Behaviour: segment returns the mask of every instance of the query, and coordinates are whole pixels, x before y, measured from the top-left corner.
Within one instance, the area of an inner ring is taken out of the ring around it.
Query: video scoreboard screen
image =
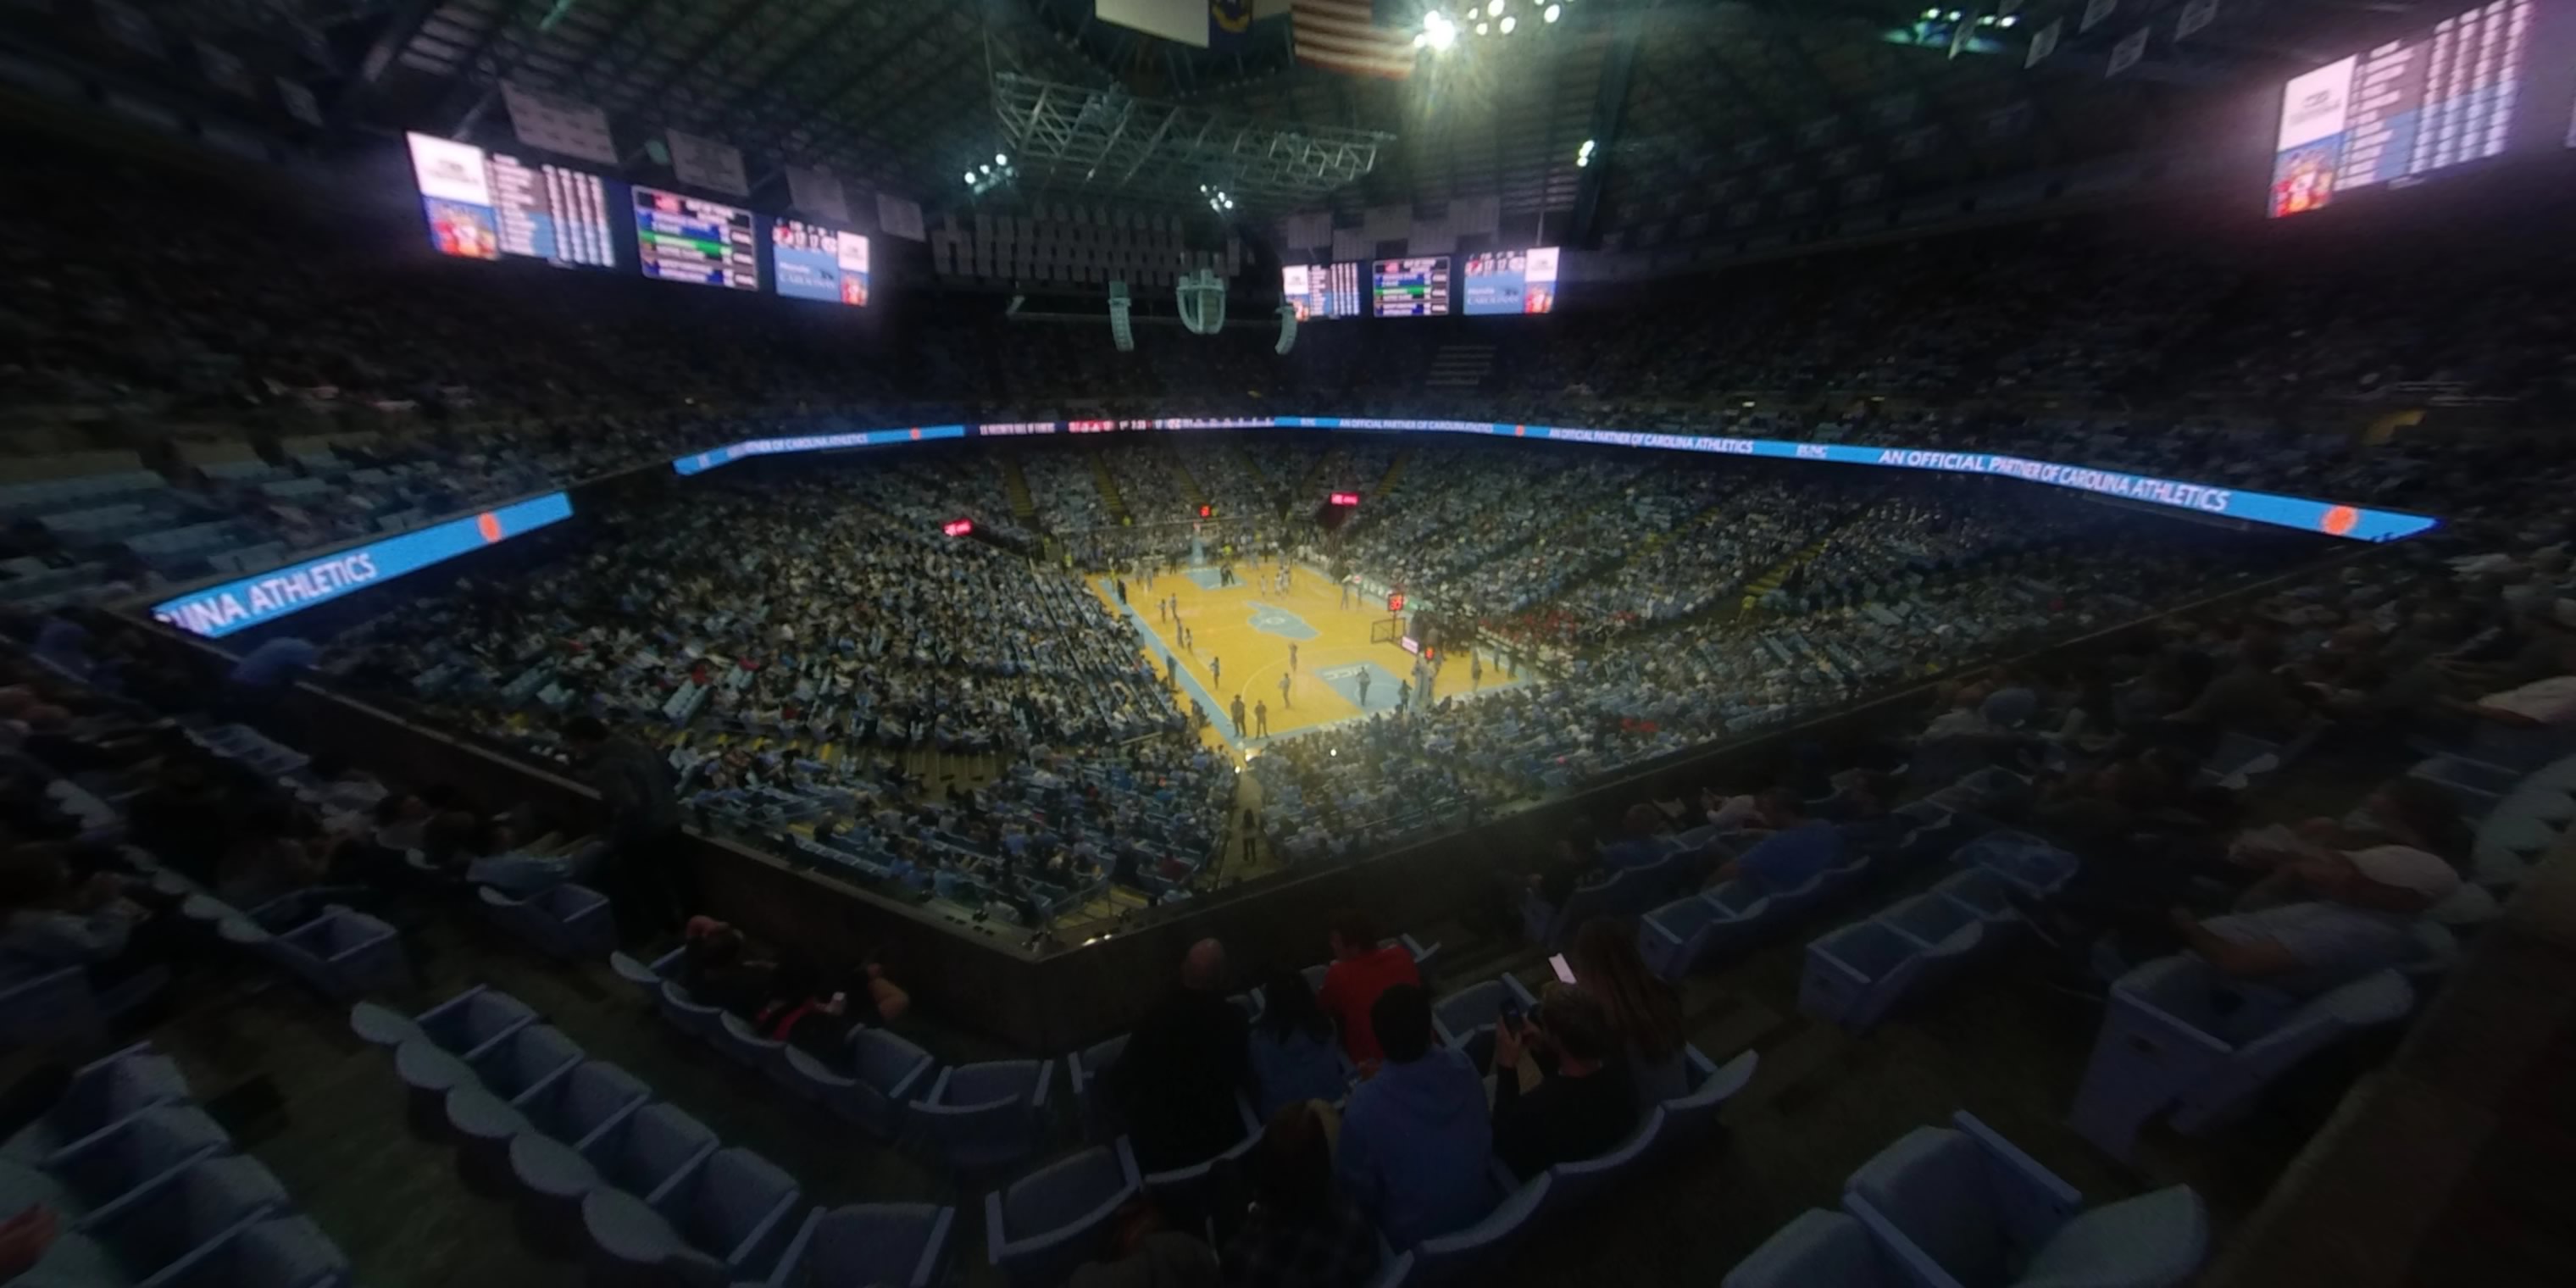
[[[861,306],[868,304],[870,285],[869,241],[862,235],[783,218],[771,221],[775,289],[780,296]]]
[[[1450,308],[1450,261],[1446,255],[1374,261],[1372,269],[1373,312],[1376,317],[1412,317],[1448,315]]]
[[[1284,300],[1295,309],[1295,318],[1300,321],[1358,317],[1362,314],[1358,264],[1354,261],[1319,265],[1285,265],[1282,269]]]
[[[1464,288],[1463,313],[1469,316],[1517,314],[1542,314],[1552,312],[1557,290],[1558,248],[1543,248],[1482,253],[1468,257],[1463,268]]]
[[[751,291],[758,289],[757,253],[752,214],[747,210],[639,185],[632,189],[637,241],[642,271],[647,277]]]
[[[2507,150],[2530,47],[2534,0],[2492,0],[2436,24],[2427,32],[2383,45],[2292,79],[2284,91],[2267,212],[2277,218],[2322,209],[2350,191],[2415,178],[2455,165],[2500,155]]]
[[[531,165],[512,155],[416,133],[406,135],[415,178],[434,248],[444,255],[491,260],[509,256],[543,259],[558,266],[613,268],[616,262],[605,183],[597,176],[550,164]]]

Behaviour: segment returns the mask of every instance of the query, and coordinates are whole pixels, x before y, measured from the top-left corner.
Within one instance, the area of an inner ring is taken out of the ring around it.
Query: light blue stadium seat
[[[176,1064],[145,1042],[113,1053],[76,1070],[60,1099],[43,1116],[0,1143],[0,1160],[34,1165],[55,1154],[107,1134],[150,1108],[187,1100],[192,1092]]]
[[[1876,1243],[1857,1219],[1843,1212],[1809,1209],[1778,1230],[1724,1278],[1720,1288],[1898,1288],[1904,1281],[1889,1269]]]
[[[1128,1035],[1122,1034],[1077,1051],[1067,1058],[1067,1066],[1079,1121],[1085,1139],[1104,1144],[1117,1135],[1122,1127],[1116,1109],[1100,1085],[1100,1080],[1116,1063],[1128,1042]]]
[[[1557,1164],[1546,1170],[1551,1181],[1539,1219],[1551,1220],[1576,1211],[1625,1182],[1655,1156],[1670,1115],[1662,1105],[1646,1106],[1635,1130],[1617,1148],[1595,1158]]]
[[[1813,940],[1806,946],[1799,998],[1801,1013],[1856,1033],[1869,1031],[1913,986],[1924,965],[1920,944],[1877,921],[1862,921],[1848,924]]]
[[[988,1260],[1017,1288],[1054,1288],[1077,1266],[1104,1253],[1113,1232],[1112,1222],[1120,1208],[1139,1191],[1141,1180],[1130,1161],[1112,1148],[1093,1147],[1040,1169],[1001,1190],[985,1194],[985,1224]]]
[[[2151,1119],[2170,1110],[2175,1128],[2196,1135],[2240,1116],[2264,1087],[2314,1051],[2368,1029],[2401,1021],[2411,1009],[2415,992],[2395,969],[2378,971],[2292,1006],[2278,998],[2269,1008],[2254,1000],[2234,1014],[2219,1016],[2210,1003],[2226,982],[2196,956],[2180,955],[2143,963],[2115,982],[2069,1121],[2084,1137],[2123,1162],[2132,1160],[2136,1134]]]
[[[1716,1131],[1718,1116],[1727,1101],[1748,1084],[1759,1066],[1759,1053],[1747,1049],[1720,1067],[1694,1046],[1685,1046],[1683,1054],[1692,1085],[1686,1095],[1661,1102],[1667,1121],[1654,1146],[1655,1152],[1668,1154],[1704,1141]]]
[[[370,1001],[352,1005],[350,1026],[361,1038],[381,1046],[394,1047],[419,1039],[468,1061],[537,1019],[533,1009],[511,995],[478,985],[413,1018]]]
[[[1956,863],[1993,872],[2032,898],[2046,899],[2065,885],[2079,866],[2077,858],[2030,834],[2006,830],[1990,833],[1961,848],[1954,856]]]
[[[689,1247],[723,1264],[727,1274],[737,1280],[766,1276],[795,1229],[790,1220],[802,1192],[792,1178],[769,1161],[746,1149],[735,1147],[716,1150],[705,1162],[645,1198],[648,1204],[672,1225]]]
[[[48,1200],[67,1215],[104,1207],[130,1193],[156,1183],[205,1158],[231,1152],[232,1143],[226,1132],[202,1111],[188,1104],[168,1103],[153,1106],[53,1153],[43,1161],[44,1176],[57,1190]],[[12,1195],[13,1201],[31,1201],[33,1195]]]
[[[2079,1193],[1964,1111],[1954,1116],[1955,1129],[1921,1127],[1881,1151],[1845,1183],[1845,1208],[1866,1227],[1906,1282],[1922,1288],[1989,1288],[2087,1285],[2091,1288],[2172,1288],[2192,1276],[2208,1252],[2209,1227],[2205,1208],[2189,1187],[2178,1186],[2084,1211]]]
[[[264,1218],[282,1213],[289,1205],[288,1196],[272,1174],[251,1158],[235,1155],[203,1159],[82,1217],[47,1253],[44,1264],[72,1283],[166,1283],[183,1281],[196,1264],[217,1257],[224,1242]]]
[[[856,1284],[882,1284],[889,1288],[931,1288],[945,1277],[955,1216],[955,1208],[913,1203],[876,1203],[815,1210],[807,1216],[768,1282],[768,1288],[834,1288]]]
[[[169,971],[157,967],[142,971],[110,990],[96,990],[85,968],[65,967],[29,977],[0,990],[0,1051],[52,1042],[76,1049],[93,1049],[105,1040],[108,1021],[149,999],[170,983]]]
[[[1411,1251],[1414,1262],[1407,1284],[1426,1286],[1463,1282],[1481,1272],[1503,1264],[1510,1253],[1535,1230],[1539,1213],[1546,1206],[1554,1177],[1544,1172],[1507,1193],[1485,1217],[1457,1232],[1425,1240]]]
[[[852,1036],[850,1050],[855,1077],[843,1096],[826,1103],[881,1137],[892,1139],[899,1127],[898,1109],[931,1075],[934,1062],[929,1053],[910,1041],[881,1029],[862,1029]]]
[[[1524,1013],[1534,1009],[1535,1001],[1517,979],[1503,976],[1468,986],[1441,998],[1433,1006],[1434,1028],[1441,1042],[1448,1047],[1462,1050],[1479,1035],[1490,1033],[1506,1007],[1518,1006]]]
[[[904,1106],[910,1133],[955,1177],[985,1176],[1035,1155],[1044,1142],[1048,1099],[1055,1067],[1053,1060],[1013,1060],[955,1066],[941,1071],[926,1094]]]
[[[1960,906],[1990,928],[1998,931],[2021,924],[2025,920],[2012,901],[2020,889],[2001,875],[1981,867],[1971,867],[1948,876],[1935,885],[1932,892]]]
[[[719,1014],[714,1046],[720,1053],[752,1072],[764,1072],[773,1067],[784,1069],[784,1055],[788,1045],[784,1041],[768,1037],[755,1029],[749,1021],[730,1011]]]
[[[495,923],[538,950],[564,961],[591,958],[608,949],[616,942],[616,929],[607,897],[599,891],[568,882],[516,900],[489,887],[478,888],[478,897]]]
[[[661,981],[659,993],[659,1008],[664,1017],[676,1027],[711,1043],[720,1040],[722,1011],[718,1007],[696,1001],[677,979],[666,978]]]
[[[626,1116],[642,1109],[651,1098],[650,1089],[639,1079],[613,1063],[587,1059],[567,1073],[521,1101],[518,1107],[535,1130],[577,1149],[620,1124]]]
[[[621,951],[614,951],[609,954],[610,967],[619,977],[634,985],[650,1000],[658,1003],[661,996],[663,976],[677,969],[686,949],[676,948],[650,964]]]
[[[556,1080],[566,1076],[584,1060],[581,1048],[552,1026],[532,1025],[514,1032],[468,1061],[483,1089],[514,1107],[540,1094]]]
[[[670,1103],[649,1103],[593,1137],[578,1152],[596,1168],[602,1183],[648,1197],[677,1182],[715,1153],[719,1146],[715,1133]]]
[[[153,1288],[346,1288],[352,1272],[347,1259],[311,1219],[299,1216],[274,1216],[242,1226],[153,1283]]]
[[[339,1000],[408,982],[411,973],[395,928],[366,914],[335,906],[285,934],[272,934],[245,918],[227,919],[218,926],[221,936],[288,970],[323,995]]]

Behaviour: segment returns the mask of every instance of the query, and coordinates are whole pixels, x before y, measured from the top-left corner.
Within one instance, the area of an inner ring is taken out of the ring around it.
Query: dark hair
[[[1399,1065],[1421,1059],[1431,1047],[1433,1038],[1432,1013],[1428,994],[1416,984],[1395,984],[1383,990],[1372,1005],[1370,1018],[1372,1031],[1386,1059]]]
[[[1301,1100],[1283,1106],[1268,1119],[1259,1145],[1248,1160],[1247,1171],[1255,1199],[1265,1208],[1297,1220],[1312,1221],[1324,1217],[1332,1201],[1332,1152],[1312,1102]]]
[[[1373,917],[1361,909],[1346,908],[1332,914],[1328,923],[1330,933],[1361,951],[1367,951],[1376,947],[1380,939],[1379,929]]]
[[[1617,1040],[1611,1030],[1610,1017],[1600,998],[1582,986],[1551,982],[1540,997],[1537,1020],[1560,1052],[1577,1060],[1602,1061],[1617,1053]]]
[[[594,743],[606,740],[609,735],[605,725],[595,717],[584,715],[574,717],[566,721],[562,727],[562,734],[567,740],[585,743]]]
[[[1302,973],[1284,966],[1276,966],[1266,974],[1261,985],[1266,1003],[1257,1026],[1275,1040],[1285,1041],[1298,1034],[1322,1041],[1332,1037],[1332,1028]]]
[[[1611,1031],[1645,1061],[1657,1064],[1678,1052],[1684,1042],[1684,1017],[1680,1001],[1671,986],[1648,971],[1635,944],[1636,927],[1617,918],[1597,917],[1585,922],[1576,934],[1569,960],[1581,985],[1601,1001]]]

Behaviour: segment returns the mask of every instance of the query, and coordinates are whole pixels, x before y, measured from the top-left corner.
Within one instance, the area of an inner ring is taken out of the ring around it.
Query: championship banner
[[[2215,18],[2218,8],[2218,0],[2188,0],[2179,16],[2176,33],[2177,39],[2188,38],[2211,25]]]
[[[219,47],[201,40],[193,43],[198,65],[210,85],[217,89],[241,98],[256,98],[257,86],[244,60]]]
[[[2107,75],[2117,76],[2134,66],[2143,59],[2151,33],[2151,28],[2143,27],[2113,45]]]
[[[615,167],[621,162],[604,111],[575,99],[526,88],[504,81],[500,88],[517,140],[529,147]]]
[[[311,126],[320,127],[325,123],[318,101],[310,89],[297,82],[279,76],[275,81],[283,107],[293,117]]]
[[[826,168],[787,166],[785,170],[790,194],[790,204],[797,209],[822,220],[849,227],[853,221],[845,190],[839,179]]]
[[[2062,34],[2063,18],[2052,22],[2034,34],[2026,57],[2025,68],[2030,68],[2053,55],[2059,45]]]
[[[666,131],[674,174],[680,183],[746,198],[751,194],[740,151],[721,141],[688,133],[674,128]]]
[[[2106,19],[2116,10],[2117,0],[2088,0],[2079,27],[2079,32],[2089,31]]]
[[[877,197],[878,227],[884,235],[922,242],[925,237],[921,208],[917,202],[881,192]]]

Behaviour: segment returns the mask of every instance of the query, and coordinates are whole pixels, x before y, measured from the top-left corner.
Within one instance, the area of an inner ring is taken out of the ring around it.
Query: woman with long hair
[[[1682,1010],[1677,992],[1647,969],[1637,949],[1635,925],[1617,918],[1597,917],[1586,922],[1577,933],[1568,960],[1578,984],[1601,1001],[1608,1014],[1611,1031],[1623,1047],[1639,1105],[1644,1106],[1688,1094]]]
[[[1300,972],[1276,966],[1266,976],[1261,987],[1266,1004],[1249,1037],[1251,1060],[1258,1086],[1256,1110],[1266,1119],[1283,1106],[1309,1099],[1337,1102],[1347,1094],[1346,1069],[1338,1054],[1333,1027]]]

